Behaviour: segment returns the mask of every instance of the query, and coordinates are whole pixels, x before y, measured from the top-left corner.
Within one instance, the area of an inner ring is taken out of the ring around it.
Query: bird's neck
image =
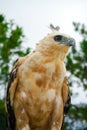
[[[56,45],[50,44],[52,45],[46,44],[39,44],[37,47],[37,52],[38,50],[41,54],[42,52],[42,56],[43,55],[49,58],[49,57],[53,57],[55,60],[56,58],[62,61],[64,61],[68,52],[68,49],[66,48],[59,47]]]

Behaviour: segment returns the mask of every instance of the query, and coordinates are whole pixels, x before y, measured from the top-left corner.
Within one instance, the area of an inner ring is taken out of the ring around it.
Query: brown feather
[[[65,79],[66,75],[66,70],[64,62],[64,60],[70,47],[69,46],[61,45],[55,41],[54,40],[54,33],[50,34],[42,40],[40,42],[37,46],[35,50],[25,57],[20,59],[16,64],[11,73],[11,74],[7,91],[7,111],[9,116],[8,119],[11,125],[11,130],[60,130],[62,125],[64,113],[64,105],[66,104],[68,95],[68,91],[67,80]],[[57,33],[59,32],[54,32]],[[11,121],[12,118],[12,123]]]

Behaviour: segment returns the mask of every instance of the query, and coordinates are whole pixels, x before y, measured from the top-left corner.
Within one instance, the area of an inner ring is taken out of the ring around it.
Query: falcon
[[[24,57],[19,58],[16,62],[10,74],[9,80],[7,88],[6,101],[7,115],[7,119],[9,130],[61,130],[62,125],[64,116],[67,112],[70,106],[70,94],[69,90],[68,81],[66,77],[66,71],[65,62],[64,62],[69,51],[71,47],[75,45],[75,40],[69,36],[64,34],[60,32],[58,27],[54,27],[53,25],[50,25],[52,32],[50,33],[41,40],[39,42],[36,46],[35,50],[30,53]]]

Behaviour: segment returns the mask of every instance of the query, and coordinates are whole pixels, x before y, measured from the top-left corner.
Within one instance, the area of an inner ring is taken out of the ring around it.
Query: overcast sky
[[[14,22],[23,28],[24,32],[24,33],[27,37],[24,46],[28,46],[32,48],[34,48],[36,43],[48,33],[50,32],[49,28],[48,27],[50,23],[52,23],[56,26],[60,26],[61,29],[60,30],[61,32],[66,33],[70,35],[75,38],[77,42],[79,41],[79,37],[78,34],[75,33],[74,30],[72,23],[73,21],[87,24],[87,0],[0,0],[0,13],[1,13],[5,14],[7,19],[14,19]]]
[[[74,28],[72,24],[73,21],[87,24],[87,0],[0,0],[0,13],[3,13],[6,17],[7,20],[14,19],[14,22],[23,28],[24,33],[26,36],[27,37],[25,41],[24,46],[28,46],[29,47],[34,48],[36,43],[48,33],[50,32],[49,28],[48,27],[50,23],[52,23],[56,26],[60,26],[60,31],[64,33],[68,34],[76,39],[78,45],[78,41],[80,41],[80,38],[78,34],[74,32]],[[80,95],[81,102],[83,102],[83,98],[85,101],[85,98],[84,93],[82,96],[82,90],[80,90],[81,94]],[[77,100],[74,100],[74,102],[78,102],[78,98]]]

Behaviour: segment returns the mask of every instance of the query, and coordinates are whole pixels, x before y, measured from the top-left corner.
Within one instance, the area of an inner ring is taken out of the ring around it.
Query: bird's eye
[[[60,35],[56,35],[54,38],[55,41],[61,41],[62,40],[62,36]]]

